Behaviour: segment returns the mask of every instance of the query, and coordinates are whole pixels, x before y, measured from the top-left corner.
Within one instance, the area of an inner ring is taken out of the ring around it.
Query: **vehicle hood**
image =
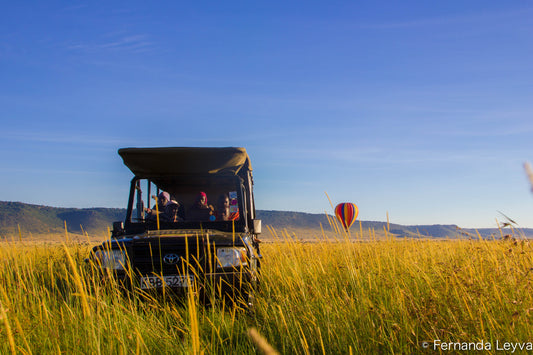
[[[247,238],[247,234],[237,233],[229,233],[206,229],[208,230],[170,230],[150,231],[126,238],[119,241],[125,241],[130,242],[154,240],[159,240],[164,241],[184,239],[193,240],[200,240],[205,242],[214,243],[218,245],[243,245],[243,239]]]

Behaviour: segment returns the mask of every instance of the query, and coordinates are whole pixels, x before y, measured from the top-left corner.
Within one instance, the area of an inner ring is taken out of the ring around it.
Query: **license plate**
[[[165,286],[172,287],[188,287],[188,285],[192,284],[194,280],[194,276],[190,275],[168,275],[163,277],[153,275],[155,276],[145,276],[140,278],[141,284],[140,283],[141,289],[160,288]]]

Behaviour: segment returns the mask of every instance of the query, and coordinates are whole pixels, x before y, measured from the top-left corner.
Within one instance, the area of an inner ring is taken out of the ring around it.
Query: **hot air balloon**
[[[358,208],[355,204],[351,203],[339,203],[335,208],[335,214],[337,218],[341,223],[345,229],[347,231],[357,218],[358,214]]]

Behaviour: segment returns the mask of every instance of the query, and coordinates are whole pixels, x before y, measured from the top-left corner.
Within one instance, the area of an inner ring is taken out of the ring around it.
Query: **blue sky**
[[[503,212],[524,227],[533,227],[533,198],[522,164],[533,159],[533,4],[529,1],[453,1],[440,2],[418,1],[286,1],[190,2],[90,1],[3,2],[0,17],[0,200],[69,207],[125,207],[131,175],[117,154],[118,148],[137,146],[244,146],[249,152],[255,172],[256,201],[260,209],[332,213],[325,192],[336,202],[350,201],[359,205],[361,220],[389,221],[402,224],[457,224],[462,227],[494,227]]]

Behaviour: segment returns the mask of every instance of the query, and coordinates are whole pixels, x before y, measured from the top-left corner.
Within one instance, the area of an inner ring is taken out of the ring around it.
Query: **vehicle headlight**
[[[242,247],[237,248],[217,248],[217,268],[235,267],[244,266],[248,265],[247,258],[247,253],[246,248]]]
[[[102,268],[117,270],[124,270],[124,267],[126,259],[125,252],[119,249],[113,249],[109,250],[97,250],[95,253],[95,257],[99,262]]]

